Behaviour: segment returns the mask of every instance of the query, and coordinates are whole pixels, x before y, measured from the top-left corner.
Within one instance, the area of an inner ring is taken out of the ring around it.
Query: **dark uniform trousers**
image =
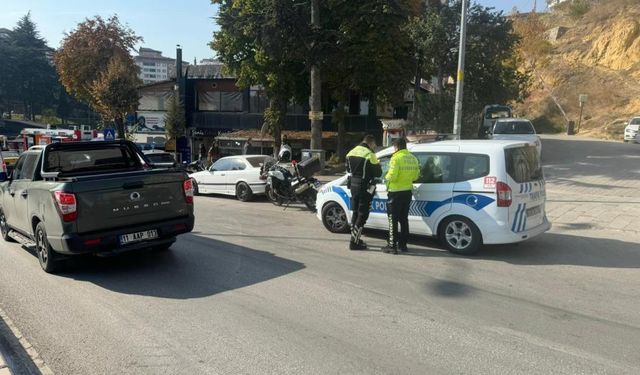
[[[402,191],[398,192],[388,192],[387,210],[389,222],[389,235],[388,246],[395,248],[406,249],[409,235],[409,224],[408,219],[411,201],[412,199],[412,191]],[[398,227],[400,224],[400,233]]]
[[[363,228],[367,221],[370,213],[370,209],[371,203],[373,199],[373,195],[366,190],[362,188],[354,188],[350,190],[352,194],[351,205],[353,213],[352,212],[351,226],[357,228]]]

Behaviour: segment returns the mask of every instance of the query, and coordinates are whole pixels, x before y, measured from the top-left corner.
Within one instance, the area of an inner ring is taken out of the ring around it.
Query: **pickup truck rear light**
[[[185,197],[186,203],[189,204],[193,204],[194,198],[194,194],[193,183],[191,179],[190,179],[183,181],[183,189]]]
[[[63,221],[70,222],[76,220],[78,216],[77,210],[77,206],[75,194],[58,191],[57,190],[54,194],[56,202],[60,211],[62,215]]]
[[[510,207],[512,203],[512,191],[508,184],[501,182],[497,182],[497,190],[496,188],[497,196],[497,207]]]

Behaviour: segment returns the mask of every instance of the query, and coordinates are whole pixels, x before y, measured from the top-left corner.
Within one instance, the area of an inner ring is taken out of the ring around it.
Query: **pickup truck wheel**
[[[0,211],[0,232],[3,239],[4,240],[8,242],[15,242],[9,235],[9,228],[6,221],[6,218],[3,211],[1,209]]]
[[[252,199],[253,193],[250,187],[247,183],[243,182],[239,182],[236,187],[236,195],[237,199],[243,202],[246,202]]]
[[[44,227],[44,223],[41,222],[37,224],[35,232],[36,246],[37,255],[41,266],[44,271],[48,273],[57,273],[61,268],[61,263],[58,254],[53,250],[48,242],[46,232]]]

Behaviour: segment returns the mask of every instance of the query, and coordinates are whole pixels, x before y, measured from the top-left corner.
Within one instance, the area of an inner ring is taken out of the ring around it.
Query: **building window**
[[[198,90],[198,110],[201,111],[228,112],[241,112],[243,109],[242,96],[242,92],[206,91]]]
[[[238,112],[242,111],[242,92],[221,92],[221,110],[224,112]]]
[[[259,87],[253,87],[250,89],[249,104],[249,111],[252,113],[264,113],[264,112],[268,106],[268,99],[265,92]]]
[[[154,66],[157,64],[150,62],[152,63],[148,62],[143,62],[143,66]]]

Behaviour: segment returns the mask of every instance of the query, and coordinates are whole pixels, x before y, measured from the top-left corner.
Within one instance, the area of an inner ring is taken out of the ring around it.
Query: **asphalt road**
[[[470,258],[450,255],[431,239],[414,238],[409,254],[393,256],[376,251],[348,252],[346,236],[327,233],[313,214],[295,206],[285,211],[264,201],[245,203],[222,197],[196,197],[197,226],[194,233],[181,237],[169,253],[142,253],[110,259],[92,259],[75,262],[67,273],[55,276],[41,272],[36,257],[14,244],[0,244],[0,304],[56,374],[552,374],[638,374],[640,370],[640,237],[622,232],[560,227],[521,245],[488,247],[478,256]],[[544,139],[545,163],[559,165],[566,162],[567,150],[585,153],[571,164],[594,154],[609,160],[616,155],[626,155],[616,168],[637,166],[640,145]],[[380,233],[368,233],[368,241],[374,248],[384,245]],[[590,173],[616,173],[607,165]]]

